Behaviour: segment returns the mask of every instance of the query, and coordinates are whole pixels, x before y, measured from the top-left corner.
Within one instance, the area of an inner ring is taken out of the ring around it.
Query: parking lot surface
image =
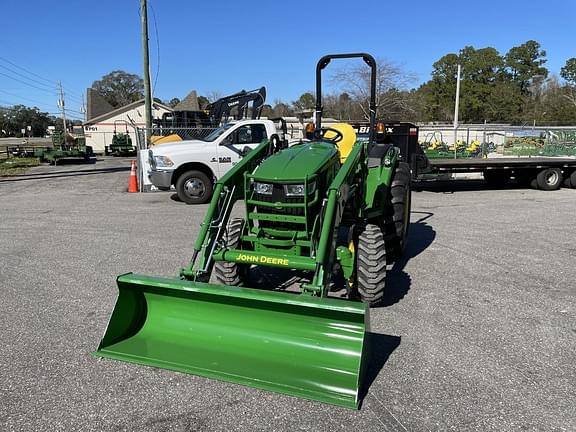
[[[455,186],[443,184],[414,194],[407,256],[390,271],[385,305],[371,311],[371,331],[377,335],[369,369],[367,393],[359,412],[180,373],[92,357],[106,326],[117,297],[115,276],[128,272],[174,277],[189,258],[206,206],[187,206],[177,201],[172,192],[126,194],[130,161],[103,157],[95,164],[40,166],[21,177],[0,180],[0,429],[10,431],[421,431],[576,431],[576,191],[567,189],[551,192],[523,189],[486,190],[480,182],[460,182]]]

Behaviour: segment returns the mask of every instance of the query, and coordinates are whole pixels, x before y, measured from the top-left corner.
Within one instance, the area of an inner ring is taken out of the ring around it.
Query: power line
[[[11,96],[31,102],[42,105],[44,105],[48,106],[45,102],[41,102],[37,100],[32,99],[17,95],[18,94],[11,93],[0,89],[0,92],[4,93]]]
[[[1,60],[25,72],[51,84],[50,86],[44,83],[28,77],[22,76],[20,72],[15,71],[12,69],[5,66],[1,65],[0,66],[5,69],[20,76],[20,77],[36,83],[49,88],[55,88],[57,84],[56,81],[51,80],[33,72],[10,61],[0,56],[0,60]],[[65,91],[69,94],[71,99],[74,99],[74,95],[77,99],[77,102],[81,103],[80,96],[79,94],[69,89]],[[13,77],[10,78],[14,79]]]
[[[29,86],[37,89],[51,94],[54,95],[55,93],[48,90],[44,88],[39,87],[29,83],[13,77],[9,75],[2,72],[0,72],[0,76],[1,75],[5,76],[13,80]]]
[[[154,90],[156,89],[156,86],[159,74],[160,68],[160,48],[158,30],[157,25],[157,21],[155,13],[155,10],[152,4],[150,2],[150,7],[153,15],[154,21],[155,36],[157,48],[157,66],[156,75],[154,79],[154,83],[152,87],[152,94],[154,94]]]
[[[24,76],[20,73],[19,72],[0,64],[0,67],[9,71],[21,77],[22,78],[33,82],[48,88],[52,88],[53,87],[49,85],[34,79]]]
[[[2,57],[0,57],[0,61],[1,60],[17,68],[45,81],[49,82],[53,85],[55,86],[57,84],[56,81],[51,80],[41,76],[22,67]]]

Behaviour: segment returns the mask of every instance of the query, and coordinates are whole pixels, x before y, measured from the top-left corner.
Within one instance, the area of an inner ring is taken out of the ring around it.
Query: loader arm
[[[271,140],[263,140],[261,144],[245,156],[230,170],[216,182],[214,192],[207,212],[201,226],[200,231],[195,243],[192,258],[188,266],[180,270],[180,276],[185,279],[206,282],[209,278],[213,263],[213,254],[218,241],[221,237],[223,228],[228,222],[234,203],[244,197],[243,188],[245,174],[253,171],[260,162],[275,150],[271,144]]]

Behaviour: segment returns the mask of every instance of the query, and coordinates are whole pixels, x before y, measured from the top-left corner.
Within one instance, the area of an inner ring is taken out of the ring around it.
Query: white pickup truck
[[[188,204],[200,204],[208,202],[211,198],[215,181],[223,175],[249,151],[253,149],[265,139],[269,139],[281,143],[285,143],[285,124],[281,120],[282,127],[276,127],[275,120],[262,120],[258,119],[234,121],[217,128],[202,140],[189,140],[159,145],[149,149],[148,160],[151,169],[148,173],[149,179],[153,185],[162,190],[169,190],[173,184],[180,200]]]

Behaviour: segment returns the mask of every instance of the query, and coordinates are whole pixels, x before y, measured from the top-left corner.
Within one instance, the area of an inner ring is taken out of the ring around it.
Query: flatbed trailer
[[[546,157],[495,157],[491,158],[443,159],[431,159],[427,161],[429,167],[417,175],[416,180],[428,179],[435,174],[470,173],[482,173],[485,181],[490,185],[499,186],[506,184],[512,179],[521,185],[534,187],[543,190],[556,190],[562,186],[576,188],[576,158]]]
[[[543,190],[555,190],[563,186],[576,188],[576,158],[572,157],[536,156],[512,156],[441,158],[428,158],[418,142],[418,126],[405,122],[386,122],[385,132],[387,141],[400,148],[402,156],[411,168],[413,182],[422,182],[445,178],[449,175],[459,173],[481,173],[488,184],[495,186],[501,186],[513,180],[522,185]],[[366,132],[366,123],[360,123],[354,126],[359,133]]]

